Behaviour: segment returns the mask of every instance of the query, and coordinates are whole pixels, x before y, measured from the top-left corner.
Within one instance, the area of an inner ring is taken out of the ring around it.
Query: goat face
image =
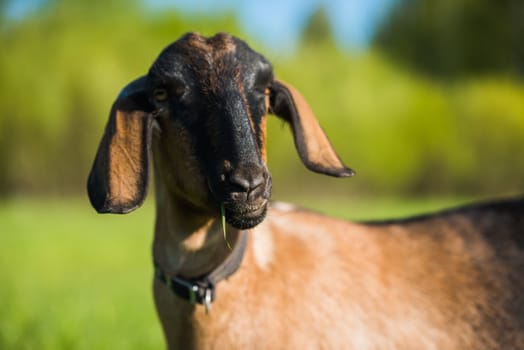
[[[197,208],[215,212],[223,202],[226,212],[226,218],[234,226],[240,228],[250,228],[261,222],[264,217],[271,190],[271,177],[264,161],[265,139],[264,125],[268,107],[267,102],[268,88],[273,79],[272,67],[267,60],[240,41],[225,34],[216,36],[208,40],[199,35],[189,34],[166,48],[151,67],[147,80],[151,101],[158,112],[157,119],[161,132],[159,142],[159,147],[155,147],[156,171],[174,175],[175,181],[168,181],[174,192]],[[184,135],[182,140],[177,135]]]
[[[187,34],[164,50],[153,64],[147,75],[136,80],[125,87],[114,104],[88,180],[88,191],[92,205],[100,212],[125,213],[137,208],[145,197],[148,180],[149,152],[153,148],[157,179],[172,196],[202,212],[216,215],[223,203],[229,224],[241,229],[253,227],[263,220],[271,190],[271,177],[266,165],[265,136],[266,113],[272,112],[291,124],[298,153],[306,166],[314,171],[334,176],[351,176],[353,172],[342,164],[302,96],[291,86],[274,79],[271,64],[242,41],[227,34],[220,34],[208,39],[196,34]]]

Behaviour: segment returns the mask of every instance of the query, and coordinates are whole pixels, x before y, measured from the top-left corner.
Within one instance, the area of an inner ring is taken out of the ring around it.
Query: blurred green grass
[[[149,249],[153,226],[151,206],[125,217],[97,215],[85,201],[23,200],[3,204],[0,209],[1,232],[0,237],[0,279],[2,283],[0,290],[0,349],[158,349],[163,347],[163,339],[156,319],[151,293],[151,279],[152,274]]]
[[[155,313],[151,290],[152,268],[150,253],[154,216],[153,200],[149,200],[143,208],[125,216],[96,214],[84,199],[18,199],[0,204],[0,278],[2,285],[0,289],[0,349],[163,349],[163,337]],[[338,198],[304,197],[283,198],[317,210],[344,218],[371,219],[406,216],[438,209],[465,201],[458,198],[426,198],[403,200],[361,198],[357,197]]]

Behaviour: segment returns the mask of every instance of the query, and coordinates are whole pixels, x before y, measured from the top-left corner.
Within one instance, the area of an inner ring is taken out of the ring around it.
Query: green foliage
[[[302,48],[292,57],[283,58],[259,46],[240,32],[232,18],[183,18],[171,12],[147,13],[137,5],[121,6],[121,0],[90,6],[91,1],[56,1],[40,15],[4,27],[0,34],[0,42],[3,52],[0,58],[0,197],[16,194],[83,194],[87,175],[112,103],[121,88],[131,80],[145,73],[161,49],[187,31],[198,31],[208,35],[221,31],[228,31],[243,38],[272,61],[278,77],[295,85],[310,103],[343,159],[358,172],[352,180],[331,179],[307,172],[299,161],[289,134],[277,118],[269,118],[269,158],[276,196],[307,187],[312,194],[334,189],[335,193],[412,194],[443,192],[456,194],[518,192],[524,188],[524,163],[519,158],[524,138],[524,87],[520,81],[495,76],[448,82],[437,82],[396,66],[377,52],[354,54],[341,53],[329,40],[306,40]]]
[[[308,21],[302,34],[303,43],[308,45],[315,44],[329,44],[334,45],[334,41],[329,21],[329,19],[325,10],[323,7],[319,7],[310,17]]]
[[[524,72],[524,47],[521,42],[524,35],[524,23],[522,19],[524,12],[524,3],[520,0],[503,0],[494,2],[490,0],[399,0],[393,11],[376,36],[376,45],[400,61],[423,72],[438,76],[455,77],[471,74],[502,72],[506,74],[518,73],[522,76]]]
[[[487,78],[454,83],[438,83],[398,69],[380,56],[372,53],[351,56],[309,48],[299,53],[300,64],[293,60],[277,63],[277,75],[295,85],[309,101],[326,131],[344,160],[357,171],[357,176],[350,180],[335,180],[337,183],[306,174],[298,160],[290,163],[289,159],[296,159],[289,136],[280,132],[280,123],[271,124],[269,148],[270,167],[279,179],[274,181],[277,187],[286,174],[293,173],[293,180],[285,183],[301,189],[307,183],[322,182],[322,191],[333,182],[339,194],[360,191],[377,194],[394,193],[415,194],[432,192],[469,193],[520,192],[524,187],[524,162],[518,160],[524,138],[524,86],[516,81]]]

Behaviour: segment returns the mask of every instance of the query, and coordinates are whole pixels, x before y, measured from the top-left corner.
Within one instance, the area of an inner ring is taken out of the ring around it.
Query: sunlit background
[[[515,195],[524,192],[524,3],[520,0],[272,0],[261,1],[169,0],[0,0],[0,282],[0,349],[161,349],[163,342],[154,312],[150,287],[152,273],[149,249],[153,226],[152,197],[138,212],[120,217],[96,215],[87,203],[84,184],[112,102],[124,84],[145,73],[162,48],[189,30],[209,35],[225,30],[244,39],[272,62],[278,77],[293,84],[305,96],[344,161],[357,172],[356,178],[340,180],[309,173],[298,160],[288,127],[272,117],[269,126],[269,165],[274,177],[274,198],[292,201],[344,218],[362,219],[409,215],[477,199]]]

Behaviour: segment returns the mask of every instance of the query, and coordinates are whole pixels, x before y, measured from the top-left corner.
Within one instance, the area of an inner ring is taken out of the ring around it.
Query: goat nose
[[[247,166],[236,169],[230,173],[228,177],[228,181],[232,191],[239,193],[243,193],[249,197],[254,195],[259,192],[255,190],[262,188],[265,181],[264,171],[258,166],[250,165],[252,166]]]
[[[252,172],[247,173],[241,172],[233,172],[229,179],[230,184],[237,188],[239,191],[246,192],[250,192],[255,189],[261,186],[264,182],[264,177],[261,172],[251,173]]]

